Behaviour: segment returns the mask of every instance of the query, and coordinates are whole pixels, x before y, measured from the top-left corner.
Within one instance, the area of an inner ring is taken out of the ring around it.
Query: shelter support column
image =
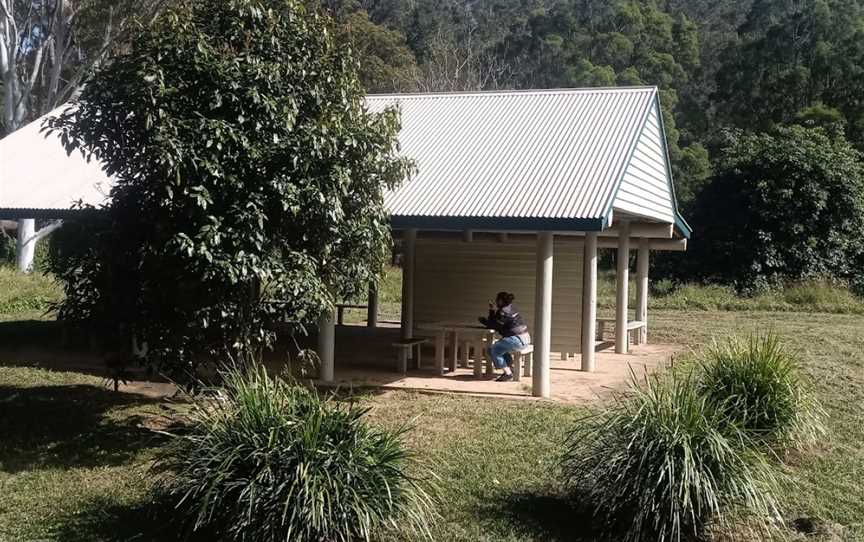
[[[377,327],[378,317],[378,304],[379,298],[377,285],[373,284],[369,287],[367,307],[367,327],[373,328]]]
[[[583,287],[582,310],[581,352],[581,370],[589,372],[593,372],[595,368],[596,307],[597,297],[597,245],[598,233],[589,231],[585,236],[584,253]]]
[[[546,398],[550,397],[550,363],[553,273],[553,234],[549,232],[542,232],[538,234],[537,250],[537,264],[535,298],[534,341],[535,345],[533,360],[534,367],[532,392],[534,396]]]
[[[333,309],[329,310],[320,317],[318,325],[318,354],[320,361],[320,368],[319,379],[325,382],[330,382],[334,381],[335,369],[334,359],[335,345],[335,317]]]
[[[413,319],[414,313],[414,273],[415,247],[417,234],[417,230],[412,228],[404,231],[402,241],[402,294],[401,317],[401,337],[403,340],[412,338],[414,325]],[[399,349],[403,352],[399,356],[405,356],[412,357],[414,352],[406,352],[405,349]]]
[[[32,271],[35,252],[36,238],[35,219],[19,219],[17,223],[17,267],[20,272],[28,273]]]
[[[636,319],[645,325],[639,329],[639,344],[643,344],[647,343],[647,318],[648,298],[649,280],[648,276],[649,272],[649,244],[648,240],[644,238],[640,238],[638,247],[637,266],[637,296]]]
[[[617,253],[617,268],[616,279],[617,283],[615,341],[615,351],[620,354],[628,352],[628,303],[629,271],[629,222],[624,221],[620,223]]]

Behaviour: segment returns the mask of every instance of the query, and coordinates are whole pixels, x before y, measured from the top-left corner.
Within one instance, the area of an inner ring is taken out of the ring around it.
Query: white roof
[[[413,178],[385,197],[395,227],[414,227],[430,229],[599,230],[611,225],[613,214],[678,225],[684,230],[690,230],[678,217],[667,156],[656,87],[385,95],[369,95],[365,103],[372,112],[394,105],[400,106],[402,126],[399,137],[402,152],[416,162],[417,171]],[[0,140],[0,214],[6,217],[24,216],[23,210],[68,210],[77,199],[96,206],[105,201],[111,181],[96,161],[88,162],[77,152],[67,155],[56,134],[46,136],[41,130],[44,117]]]
[[[70,155],[67,154],[56,132],[49,135],[42,131],[44,121],[62,110],[62,106],[0,140],[0,208],[4,215],[25,217],[32,210],[38,210],[37,215],[46,214],[45,211],[68,210],[79,200],[92,205],[99,205],[105,201],[112,183],[111,179],[106,175],[98,161],[88,161],[77,151]]]
[[[387,195],[386,202],[397,227],[507,228],[528,229],[594,230],[610,225],[616,202],[621,201],[620,213],[653,221],[674,223],[677,213],[665,151],[656,87],[624,88],[428,94],[374,95],[367,97],[368,108],[375,112],[396,104],[401,110],[402,127],[399,137],[402,152],[414,160],[418,170],[412,179]],[[629,167],[638,146],[643,162],[640,171]]]

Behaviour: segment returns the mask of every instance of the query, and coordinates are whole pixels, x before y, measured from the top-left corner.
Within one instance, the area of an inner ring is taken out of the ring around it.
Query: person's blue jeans
[[[524,344],[518,335],[509,337],[504,337],[493,343],[489,350],[489,354],[496,369],[501,369],[512,364],[512,358],[510,352],[521,348]]]

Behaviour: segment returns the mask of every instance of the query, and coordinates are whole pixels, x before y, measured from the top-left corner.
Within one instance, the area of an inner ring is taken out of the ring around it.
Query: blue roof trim
[[[675,216],[675,227],[678,228],[685,239],[690,239],[692,233],[692,229],[686,221],[682,216],[676,209]]]
[[[423,230],[452,231],[477,230],[488,231],[603,231],[605,220],[601,218],[542,218],[520,217],[467,217],[445,216],[417,216],[393,215],[391,219],[391,227],[395,230],[414,228]]]

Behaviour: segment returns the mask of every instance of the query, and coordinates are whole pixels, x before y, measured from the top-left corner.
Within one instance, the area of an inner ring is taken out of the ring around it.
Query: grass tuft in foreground
[[[161,491],[174,498],[191,530],[209,532],[223,539],[265,542],[330,540],[334,541],[369,540],[389,528],[398,527],[419,537],[428,537],[433,516],[432,500],[421,482],[407,474],[411,456],[401,441],[406,428],[390,431],[371,427],[364,418],[368,410],[324,399],[314,392],[285,380],[268,376],[262,367],[246,371],[232,370],[225,375],[225,387],[194,405],[188,430],[175,436],[170,444],[158,455],[155,468],[161,475]]]
[[[744,431],[730,436],[730,426],[723,411],[715,408],[697,390],[690,376],[671,372],[668,378],[647,377],[640,383],[635,377],[631,391],[597,414],[579,421],[567,438],[563,469],[572,494],[594,513],[601,523],[600,530],[608,540],[641,541],[675,541],[700,537],[710,525],[724,529],[748,515],[756,529],[766,532],[772,528],[771,519],[777,516],[777,497],[782,482],[765,457],[757,452]]]

